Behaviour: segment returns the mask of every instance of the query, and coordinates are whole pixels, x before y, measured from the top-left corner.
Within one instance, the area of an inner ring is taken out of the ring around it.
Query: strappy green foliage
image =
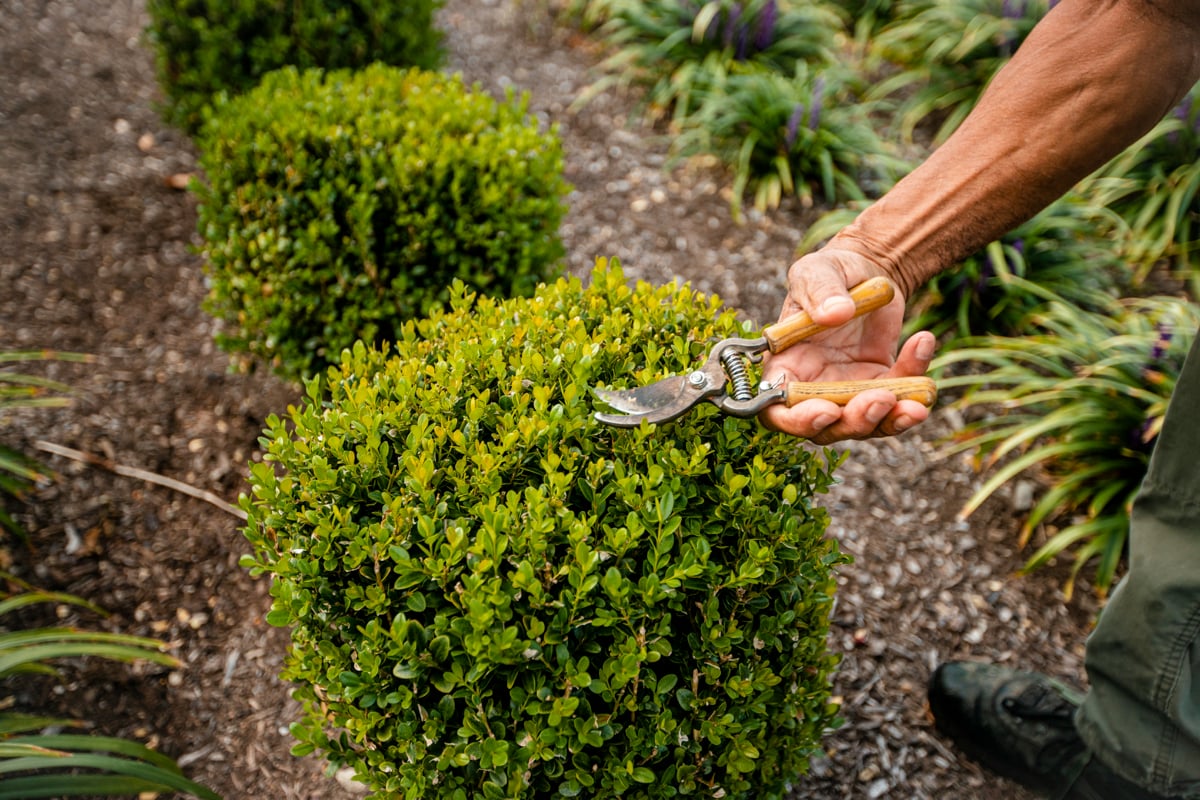
[[[1016,475],[1034,469],[1047,488],[1026,519],[1020,536],[1023,545],[1041,525],[1051,534],[1027,562],[1027,569],[1035,569],[1058,555],[1072,550],[1075,560],[1070,580],[1095,557],[1095,584],[1102,592],[1110,586],[1124,550],[1130,505],[1145,473],[1147,461],[1192,336],[1200,323],[1200,308],[1181,298],[1163,297],[1125,301],[1096,314],[1056,300],[1028,318],[1033,330],[1023,337],[981,337],[939,358],[937,368],[967,363],[983,369],[940,380],[942,389],[966,389],[960,403],[996,411],[965,427],[951,451],[974,451],[981,466],[992,474],[963,509],[968,515]]]
[[[1026,318],[1050,300],[1061,300],[1086,311],[1106,308],[1129,283],[1132,274],[1120,257],[1119,245],[1125,234],[1121,219],[1073,193],[1057,201],[1031,219],[952,269],[928,281],[917,296],[905,330],[931,330],[941,338],[945,347],[954,347],[956,338],[991,334],[1013,336],[1026,332]]]
[[[5,367],[0,369],[0,426],[4,424],[6,414],[20,408],[41,408],[60,407],[69,403],[70,386],[41,376],[26,374]],[[46,477],[44,467],[27,455],[0,442],[0,532],[5,531],[23,537],[24,532],[10,511],[9,502],[21,499],[25,491],[34,483]],[[0,366],[50,360],[85,362],[91,358],[83,354],[44,350],[0,352]]]
[[[744,194],[752,190],[756,209],[775,209],[785,195],[796,195],[806,207],[819,199],[832,203],[880,195],[906,168],[890,156],[870,125],[868,106],[857,100],[852,76],[844,70],[829,67],[817,72],[800,63],[793,74],[788,75],[762,70],[714,73],[711,83],[698,94],[700,107],[676,141],[677,154],[684,156],[713,153],[734,168],[733,209],[737,217]]]
[[[847,30],[852,33],[856,40],[862,42],[870,42],[880,30],[895,19],[900,10],[901,0],[827,0],[826,4],[838,10],[846,21]]]
[[[1197,250],[1200,233],[1197,224],[1200,214],[1200,92],[1194,89],[1176,109],[1140,140],[1082,184],[1081,189],[1094,203],[1112,208],[1126,220],[1131,230],[1124,252],[1130,263],[1138,267],[1139,276],[1144,278],[1157,263],[1167,259],[1182,274],[1191,274],[1199,289],[1200,254]]]
[[[828,678],[837,658],[825,646],[838,553],[815,498],[831,484],[836,455],[798,448],[794,440],[706,405],[669,424],[622,431],[596,422],[591,386],[630,387],[688,368],[716,336],[745,335],[732,312],[684,286],[630,288],[616,267],[596,270],[586,290],[577,279],[542,287],[532,298],[503,301],[472,295],[459,283],[449,309],[403,326],[393,351],[354,347],[321,385],[312,381],[306,404],[267,422],[264,461],[252,467],[252,496],[242,499],[253,554],[242,563],[273,578],[271,623],[292,627],[293,646],[285,669],[307,711],[293,729],[300,753],[321,749],[336,763],[350,764],[379,797],[442,798],[780,798],[835,719]]]
[[[1077,193],[1070,193],[1009,233],[951,269],[929,280],[913,297],[905,329],[907,334],[929,329],[939,337],[944,348],[955,347],[959,338],[986,335],[1018,335],[1025,331],[1027,316],[1055,298],[1089,310],[1105,309],[1134,279],[1121,257],[1121,244],[1129,232],[1118,214],[1094,204]],[[800,249],[813,249],[848,225],[861,213],[861,206],[836,209],[822,216],[807,230]]]
[[[146,792],[176,791],[207,800],[221,800],[214,792],[184,777],[173,760],[137,743],[117,738],[67,733],[46,733],[47,729],[77,728],[83,724],[76,720],[31,715],[0,710],[0,800],[93,796],[137,796]],[[21,608],[48,603],[72,605],[99,612],[97,607],[71,594],[36,591],[6,573],[0,573],[0,580],[19,587],[14,593],[0,593],[0,679],[17,680],[26,675],[58,675],[55,661],[91,657],[128,662],[140,660],[176,667],[179,662],[162,651],[162,643],[141,637],[60,627],[9,629],[7,620]]]
[[[937,125],[933,138],[935,144],[945,140],[971,111],[987,85],[1047,11],[1048,0],[902,0],[894,12],[895,21],[885,27],[872,39],[872,50],[879,59],[900,69],[873,86],[868,96],[873,99],[893,98],[895,123],[901,135],[911,139],[916,126],[930,119]]]
[[[791,77],[800,63],[820,64],[832,62],[835,54],[835,33],[842,27],[838,15],[823,5],[785,0],[711,0],[703,3],[690,0],[603,0],[600,8],[592,7],[588,12],[606,20],[596,33],[614,51],[600,67],[611,75],[589,89],[592,94],[614,84],[645,87],[648,111],[652,116],[669,115],[678,125],[695,111],[697,93],[711,89],[715,77],[731,72],[761,70]]]

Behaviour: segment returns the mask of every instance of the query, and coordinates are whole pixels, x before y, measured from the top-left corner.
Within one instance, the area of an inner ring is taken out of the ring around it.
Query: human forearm
[[[1036,27],[1008,65],[999,73],[971,115],[942,147],[826,246],[858,252],[879,264],[909,296],[914,288],[1038,212],[1082,178],[1106,162],[1160,120],[1200,77],[1200,3],[1195,0],[1064,0]]]

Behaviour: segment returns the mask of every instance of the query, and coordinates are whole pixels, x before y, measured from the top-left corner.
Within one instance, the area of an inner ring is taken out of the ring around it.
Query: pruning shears
[[[682,416],[702,401],[712,402],[725,413],[739,417],[753,417],[769,405],[783,403],[789,407],[807,399],[822,398],[843,406],[859,393],[871,389],[882,388],[893,392],[898,399],[913,399],[930,408],[936,400],[937,390],[934,381],[924,376],[829,382],[791,382],[784,384],[760,383],[756,394],[752,388],[746,363],[760,363],[764,350],[775,354],[826,329],[813,321],[805,311],[763,329],[759,338],[727,338],[717,343],[710,351],[703,365],[686,375],[671,376],[645,386],[624,390],[593,389],[597,398],[621,414],[595,412],[595,418],[602,423],[623,428],[637,427],[643,422],[664,423]],[[894,298],[894,286],[885,278],[877,276],[851,288],[850,295],[855,305],[854,319],[886,305]]]

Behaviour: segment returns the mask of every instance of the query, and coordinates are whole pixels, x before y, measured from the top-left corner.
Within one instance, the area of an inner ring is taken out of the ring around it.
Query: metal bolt
[[[703,388],[707,383],[707,376],[701,371],[693,371],[688,377],[688,383],[695,388]]]

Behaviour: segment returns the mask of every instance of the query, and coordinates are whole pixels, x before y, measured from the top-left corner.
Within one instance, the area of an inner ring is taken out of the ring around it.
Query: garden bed
[[[195,207],[181,187],[196,167],[192,144],[158,118],[151,52],[140,38],[146,20],[142,2],[12,0],[0,17],[0,307],[0,349],[54,348],[94,353],[93,365],[49,364],[45,372],[78,388],[76,403],[63,410],[28,410],[7,422],[5,442],[40,456],[58,472],[58,480],[36,492],[20,518],[33,534],[33,550],[13,549],[16,570],[41,586],[75,592],[111,610],[112,617],[80,623],[164,639],[184,664],[178,671],[97,663],[70,670],[63,691],[46,682],[4,687],[24,709],[68,711],[96,722],[98,731],[145,740],[182,761],[188,774],[231,798],[353,798],[316,759],[290,757],[286,727],[296,711],[278,674],[288,635],[265,624],[269,587],[237,566],[246,546],[236,517],[200,499],[35,449],[43,440],[169,477],[235,502],[266,417],[299,400],[299,391],[264,372],[235,375],[213,343],[214,323],[199,307],[206,287],[194,244]],[[856,444],[829,501],[832,533],[857,560],[842,571],[831,646],[846,655],[834,691],[843,699],[846,724],[826,738],[827,755],[796,783],[796,798],[1015,798],[1022,793],[960,760],[933,732],[923,706],[925,682],[936,662],[952,657],[1000,660],[1081,681],[1083,642],[1097,607],[1083,583],[1070,605],[1060,595],[1063,568],[1015,579],[1025,555],[1014,550],[1019,518],[1009,498],[997,496],[965,523],[956,514],[979,481],[964,461],[939,457],[936,440],[953,427],[954,414],[940,410],[930,424],[899,439]],[[665,172],[666,141],[628,119],[636,99],[610,91],[578,110],[571,103],[591,80],[598,55],[590,39],[554,26],[536,2],[450,0],[442,14],[453,69],[497,94],[509,86],[529,91],[534,113],[561,126],[572,193],[563,233],[571,273],[586,276],[596,256],[619,256],[628,275],[657,283],[683,278],[763,324],[772,321],[782,297],[784,272],[814,211],[789,202],[767,215],[750,213],[741,227],[730,222],[727,175],[703,162]]]

